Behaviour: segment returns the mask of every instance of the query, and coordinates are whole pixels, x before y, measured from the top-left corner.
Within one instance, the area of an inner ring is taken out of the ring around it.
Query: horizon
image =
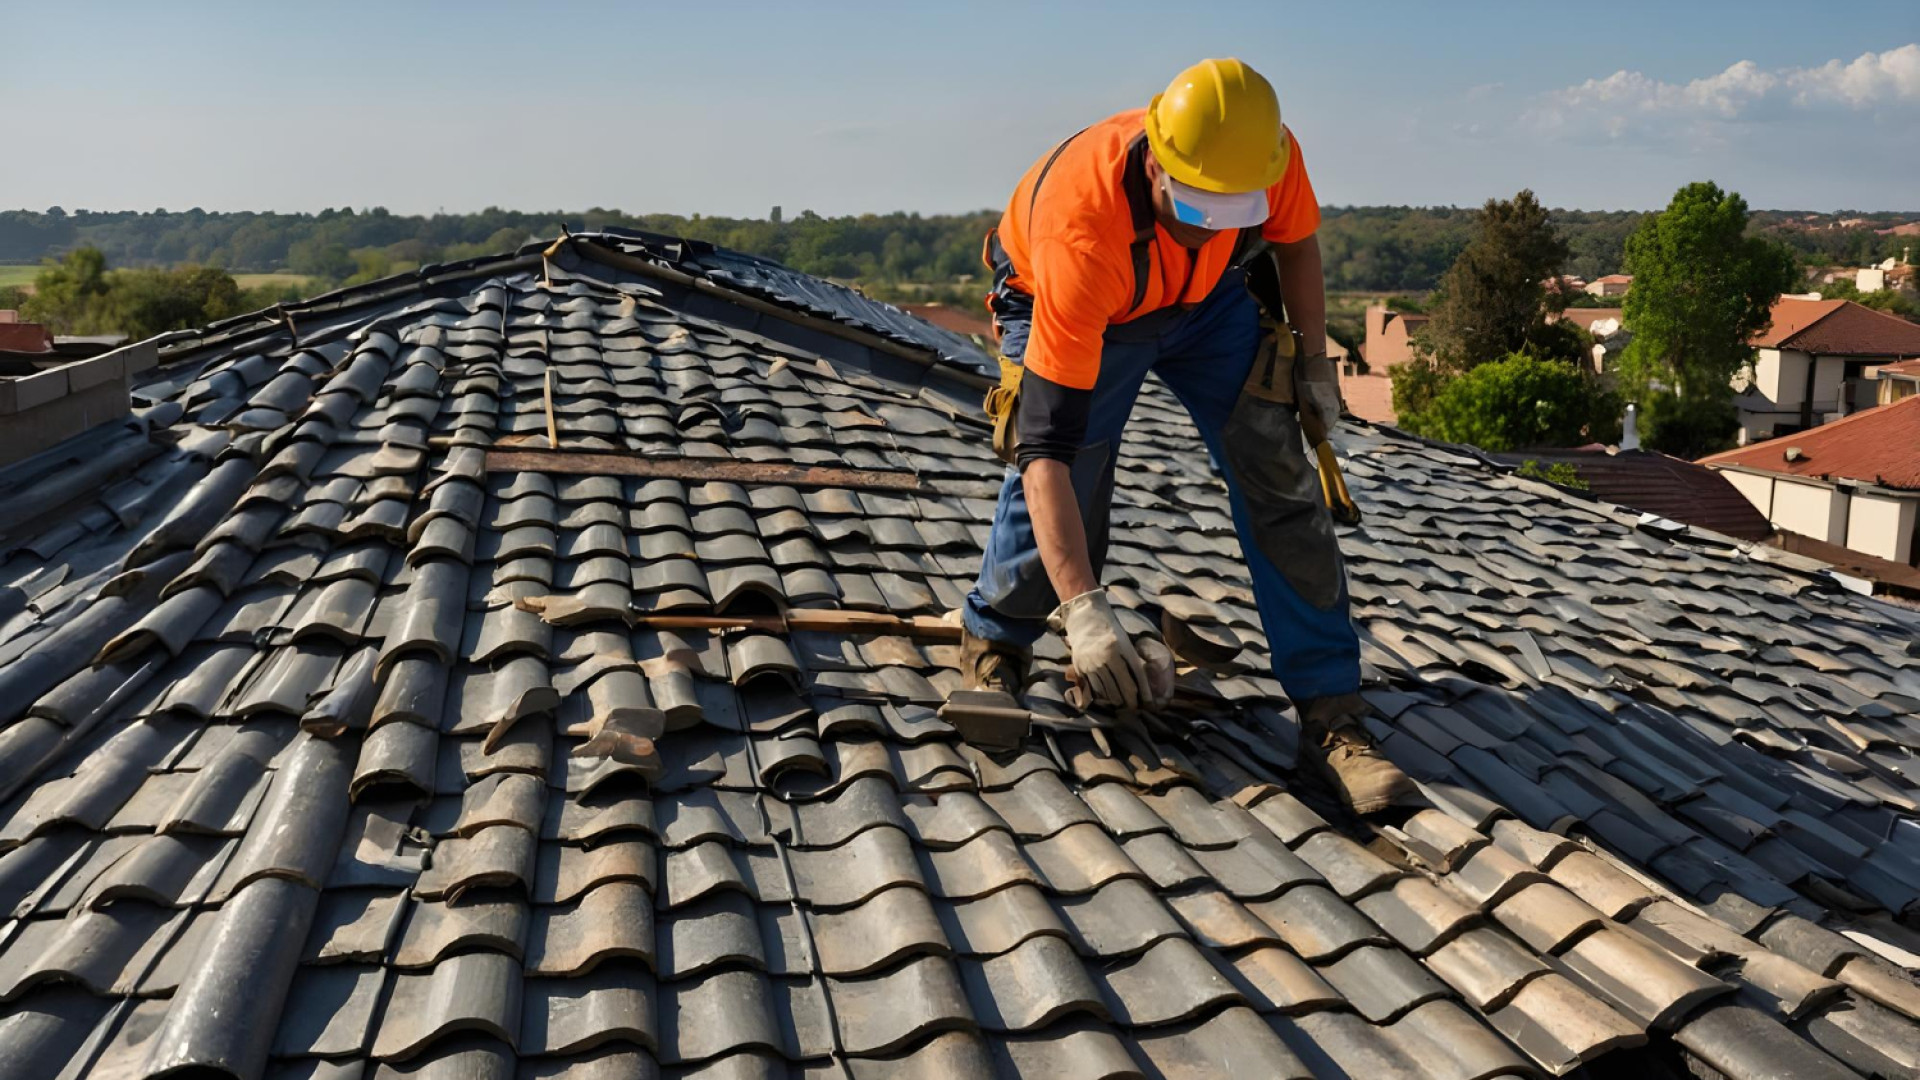
[[[1621,0],[1604,17],[1504,0],[1458,11],[1405,2],[1382,4],[1363,26],[1340,12],[1233,3],[1198,5],[1169,20],[1165,6],[1128,3],[900,9],[865,3],[668,9],[573,2],[540,9],[555,46],[528,51],[526,8],[493,0],[461,5],[343,5],[262,12],[225,0],[166,7],[130,4],[8,5],[12,45],[0,93],[27,104],[12,128],[30,166],[0,174],[0,206],[305,213],[352,205],[412,216],[526,206],[638,207],[632,212],[762,219],[774,205],[836,217],[862,213],[967,213],[1000,207],[1022,171],[1057,140],[1103,115],[1144,104],[1177,71],[1202,56],[1238,53],[1273,80],[1324,205],[1470,208],[1528,187],[1552,207],[1598,211],[1658,209],[1682,183],[1709,178],[1758,206],[1823,213],[1912,202],[1920,123],[1920,10],[1909,1],[1871,0],[1829,20],[1782,1],[1678,5]]]

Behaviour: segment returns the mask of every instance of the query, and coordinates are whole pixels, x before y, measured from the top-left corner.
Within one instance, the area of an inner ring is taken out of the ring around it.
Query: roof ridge
[[[1841,299],[1830,300],[1823,297],[1817,301],[1796,297],[1782,297],[1775,301],[1774,308],[1785,302],[1801,303],[1813,305],[1828,305],[1820,314],[1768,347],[1781,348],[1799,336],[1825,320],[1845,305],[1848,301]],[[1772,329],[1771,309],[1768,331]]]
[[[1791,440],[1825,439],[1853,422],[1873,417],[1885,417],[1902,408],[1920,405],[1920,395],[1911,395],[1887,405],[1878,405],[1791,435],[1779,436],[1698,459],[1696,463],[1704,465],[1731,459],[1735,456],[1774,445],[1789,446]]]

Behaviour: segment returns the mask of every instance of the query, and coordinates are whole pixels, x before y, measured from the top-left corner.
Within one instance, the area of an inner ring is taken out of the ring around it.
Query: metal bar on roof
[[[486,468],[489,473],[538,472],[572,475],[608,475],[700,481],[728,481],[744,484],[775,484],[803,487],[912,492],[929,491],[917,474],[898,470],[874,470],[828,466],[800,466],[781,463],[746,462],[700,458],[650,456],[623,453],[576,450],[492,449],[486,453]]]

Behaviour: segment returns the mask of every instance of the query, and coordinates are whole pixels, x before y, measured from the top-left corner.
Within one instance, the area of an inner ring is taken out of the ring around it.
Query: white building
[[[1920,566],[1920,395],[1854,415],[1816,429],[1703,458],[1699,463],[1717,469],[1777,528],[1909,566]]]
[[[1752,372],[1735,379],[1741,445],[1802,431],[1878,405],[1877,369],[1920,356],[1920,326],[1849,301],[1782,298],[1773,306],[1771,326],[1752,341],[1759,351]]]

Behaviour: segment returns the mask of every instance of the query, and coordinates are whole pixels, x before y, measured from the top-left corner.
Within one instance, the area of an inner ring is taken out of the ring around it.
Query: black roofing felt
[[[1377,731],[1433,805],[1389,826],[1344,818],[1291,776],[1293,721],[1272,677],[1220,488],[1171,395],[1151,385],[1125,442],[1108,577],[1127,619],[1144,628],[1166,618],[1236,655],[1183,678],[1204,700],[1142,735],[1073,726],[1050,640],[1033,707],[1062,719],[1001,760],[966,747],[933,712],[957,681],[955,648],[892,638],[635,630],[626,612],[834,606],[928,616],[954,608],[974,573],[998,478],[965,381],[850,294],[794,276],[758,294],[882,333],[885,347],[798,324],[646,270],[702,259],[646,238],[602,236],[327,297],[282,322],[236,320],[202,344],[176,337],[138,418],[0,476],[0,1077],[607,1078],[652,1076],[1477,1077],[1652,1068],[1682,1052],[1730,1077],[1912,1075],[1920,1065],[1920,990],[1912,980],[1920,870],[1916,619],[1717,538],[1637,531],[1637,516],[1504,475],[1471,456],[1362,426],[1342,436],[1350,483],[1368,518],[1344,536]],[[487,470],[488,447],[547,448],[548,382],[560,449],[912,473],[918,492]],[[645,710],[664,716],[658,773],[576,750]],[[556,626],[514,602],[543,595],[568,598]]]

